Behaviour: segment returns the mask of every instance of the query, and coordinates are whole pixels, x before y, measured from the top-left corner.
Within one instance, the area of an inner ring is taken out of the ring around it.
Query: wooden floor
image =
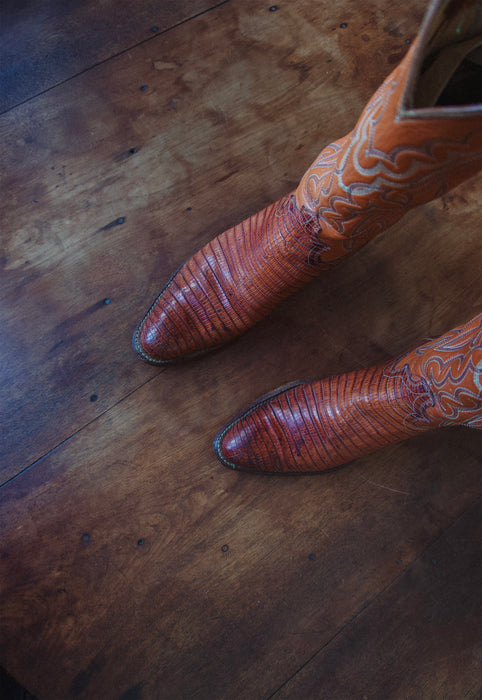
[[[213,355],[162,371],[137,360],[130,339],[138,319],[173,270],[210,238],[291,190],[322,147],[350,130],[372,92],[404,54],[415,35],[426,6],[425,0],[299,0],[272,5],[260,0],[106,0],[97,3],[7,0],[2,10],[0,316],[1,320],[0,665],[39,700],[301,699],[476,698],[481,693],[480,433],[463,428],[423,434],[324,476],[271,478],[232,472],[218,465],[210,444],[219,427],[254,398],[288,381],[321,377],[369,365],[468,320],[481,310],[480,177],[410,214],[386,234],[282,304],[263,324]]]

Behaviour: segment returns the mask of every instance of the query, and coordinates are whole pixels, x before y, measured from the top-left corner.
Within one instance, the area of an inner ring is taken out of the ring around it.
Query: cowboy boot
[[[318,381],[294,383],[261,398],[227,424],[216,436],[214,446],[218,458],[227,467],[253,472],[276,473],[319,473],[336,467],[427,430],[444,426],[461,425],[482,429],[482,313],[467,324],[412,350],[397,359],[369,368]]]
[[[405,212],[444,194],[480,169],[482,162],[482,99],[472,91],[480,82],[481,10],[477,0],[435,0],[429,9],[419,35],[400,64],[373,95],[352,132],[324,149],[306,173],[295,191],[214,239],[184,264],[166,284],[135,332],[133,344],[140,356],[150,363],[161,364],[196,355],[236,338],[268,314],[278,303],[336,262],[344,259],[400,219]]]

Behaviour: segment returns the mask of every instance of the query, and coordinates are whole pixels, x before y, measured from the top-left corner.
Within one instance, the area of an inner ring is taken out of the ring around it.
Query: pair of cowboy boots
[[[134,335],[134,347],[145,361],[161,365],[193,357],[233,340],[268,314],[279,302],[331,266],[350,255],[399,220],[405,212],[442,195],[479,171],[482,165],[482,98],[480,94],[482,62],[482,14],[479,0],[433,0],[417,38],[403,60],[371,98],[352,132],[324,149],[305,174],[296,190],[208,243],[172,276],[147,312]],[[223,463],[233,467],[263,471],[314,472],[334,467],[426,428],[452,424],[480,425],[480,315],[467,325],[390,363],[328,380],[298,384],[264,397],[225,427],[215,439],[215,450]]]

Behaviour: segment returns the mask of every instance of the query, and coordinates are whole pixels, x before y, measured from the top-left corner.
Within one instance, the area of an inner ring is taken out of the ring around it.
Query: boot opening
[[[426,47],[414,96],[413,107],[420,108],[439,106],[457,106],[478,104],[482,102],[482,8],[479,0],[455,0],[447,4],[437,19],[434,32]]]
[[[434,106],[443,106],[477,104],[482,103],[482,62],[471,60],[470,55],[462,61],[444,88]]]

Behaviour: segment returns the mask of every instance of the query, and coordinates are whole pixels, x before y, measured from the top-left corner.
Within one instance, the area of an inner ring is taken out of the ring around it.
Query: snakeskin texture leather
[[[218,458],[227,467],[254,472],[277,473],[319,473],[339,466],[424,431],[445,426],[462,425],[482,429],[482,313],[468,323],[414,349],[398,359],[372,367],[321,380],[295,384],[262,397],[225,426],[215,438],[214,447]]]
[[[193,355],[200,351],[215,347],[243,333],[272,310],[279,302],[319,274],[323,245],[318,238],[319,226],[315,218],[296,206],[294,195],[289,195],[256,214],[246,221],[226,231],[197,252],[168,282],[134,335],[134,345],[140,355],[148,361],[166,362]]]

